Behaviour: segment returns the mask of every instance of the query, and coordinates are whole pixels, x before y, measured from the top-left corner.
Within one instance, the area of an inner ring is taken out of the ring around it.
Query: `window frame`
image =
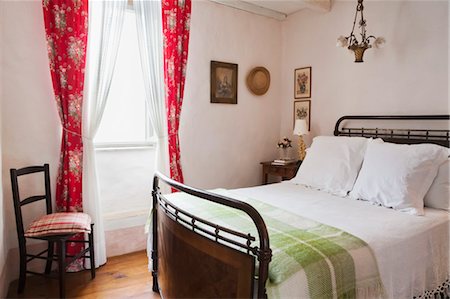
[[[145,103],[145,141],[108,142],[96,142],[94,137],[94,146],[95,150],[116,150],[137,149],[156,148],[157,141],[149,115],[148,108],[148,104],[146,99],[144,99]],[[132,0],[129,0],[126,8],[127,12],[131,12],[135,13],[135,9],[134,9]]]
[[[157,140],[148,114],[147,102],[145,101],[145,141],[138,141],[116,142],[94,142],[94,146],[96,150],[109,150],[126,149],[149,148],[155,148],[157,144]]]

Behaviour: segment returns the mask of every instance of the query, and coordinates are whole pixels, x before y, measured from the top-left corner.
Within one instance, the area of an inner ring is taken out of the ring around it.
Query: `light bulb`
[[[336,47],[342,47],[344,48],[348,46],[348,38],[347,38],[343,36],[339,36],[337,40]]]
[[[373,44],[373,47],[376,48],[383,48],[386,42],[385,38],[383,37],[379,37],[377,38],[376,38]]]

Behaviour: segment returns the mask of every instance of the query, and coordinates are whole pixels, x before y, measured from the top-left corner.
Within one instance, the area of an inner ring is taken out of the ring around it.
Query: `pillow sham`
[[[439,168],[438,173],[432,184],[430,188],[426,194],[424,200],[424,206],[428,207],[450,211],[450,159],[448,159],[442,163]]]
[[[411,145],[387,143],[369,143],[365,154],[363,164],[353,189],[350,193],[350,197],[369,201],[373,203],[404,212],[415,215],[423,215],[424,197],[437,174],[439,166],[447,159],[448,154],[447,149],[437,145],[431,144],[423,144]]]
[[[311,147],[308,149],[307,154],[298,171],[296,176],[290,182],[303,185],[316,189],[325,191],[340,196],[345,196],[353,187],[362,163],[366,146],[370,139],[359,137],[318,136],[314,138]]]

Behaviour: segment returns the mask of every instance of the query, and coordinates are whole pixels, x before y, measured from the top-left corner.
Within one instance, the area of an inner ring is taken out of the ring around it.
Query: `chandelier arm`
[[[366,42],[369,46],[370,44],[370,39],[372,38],[376,40],[376,37],[372,35],[370,36],[369,36],[366,38]]]

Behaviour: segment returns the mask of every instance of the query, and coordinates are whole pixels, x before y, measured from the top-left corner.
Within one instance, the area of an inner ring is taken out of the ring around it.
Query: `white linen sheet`
[[[372,249],[376,257],[380,273],[388,298],[411,298],[422,295],[426,290],[434,290],[449,278],[450,268],[449,259],[450,213],[446,211],[426,208],[424,217],[411,215],[383,207],[372,205],[368,202],[335,196],[286,181],[278,184],[230,190],[239,196],[252,198],[281,208],[302,216],[343,230],[365,241]],[[268,297],[289,298],[301,298],[298,294],[305,294],[300,285],[292,285],[290,278],[277,286],[268,285]],[[298,272],[296,275],[305,275]]]

